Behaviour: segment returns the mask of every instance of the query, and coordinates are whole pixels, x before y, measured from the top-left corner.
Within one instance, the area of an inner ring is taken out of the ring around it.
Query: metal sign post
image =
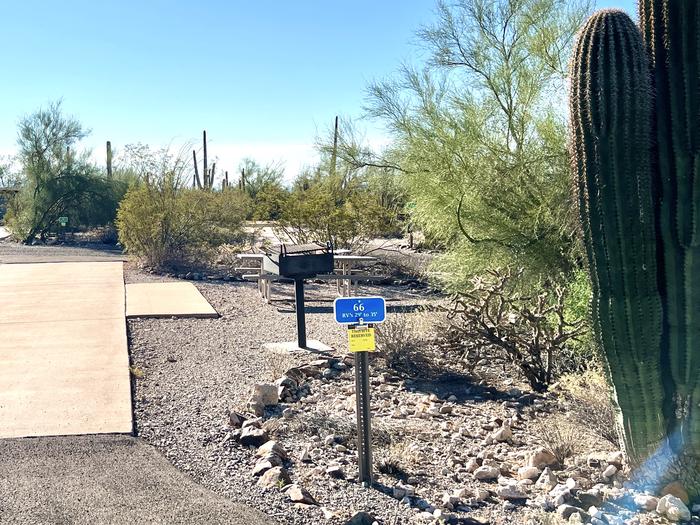
[[[372,460],[371,437],[371,422],[369,380],[368,351],[355,352],[355,374],[356,396],[357,432],[358,462],[359,466],[359,480],[364,486],[369,487],[372,483]]]
[[[370,487],[372,483],[371,413],[370,406],[369,375],[368,353],[375,350],[374,328],[372,323],[365,324],[367,320],[379,323],[384,321],[386,316],[386,308],[384,299],[379,297],[355,298],[337,298],[334,303],[334,310],[336,322],[347,325],[349,350],[355,354],[355,385],[357,424],[357,438],[359,473],[359,481],[366,487]]]
[[[306,337],[305,315],[304,294],[304,282],[303,278],[294,278],[295,288],[295,299],[296,321],[297,331],[298,347],[303,349],[307,346]]]

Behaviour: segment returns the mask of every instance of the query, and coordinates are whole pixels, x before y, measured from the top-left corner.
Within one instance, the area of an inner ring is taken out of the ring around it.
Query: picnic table
[[[339,296],[350,296],[352,292],[352,282],[369,278],[370,276],[353,272],[358,264],[376,261],[376,257],[356,255],[349,254],[349,250],[335,250],[334,257],[335,274],[318,274],[314,279],[327,280],[336,280],[336,288]],[[241,271],[249,270],[253,273],[243,275],[244,279],[257,281],[259,294],[268,304],[271,300],[271,291],[270,287],[272,279],[280,279],[278,275],[265,272],[262,267],[265,254],[261,253],[243,253],[237,254],[237,258],[247,262],[256,262],[257,266],[248,266],[235,269]]]

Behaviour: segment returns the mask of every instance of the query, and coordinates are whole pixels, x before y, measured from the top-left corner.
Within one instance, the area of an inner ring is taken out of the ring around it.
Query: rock
[[[321,373],[321,369],[317,366],[310,364],[304,365],[295,369],[306,377],[320,377]]]
[[[674,482],[665,486],[661,491],[660,495],[663,496],[668,495],[672,495],[679,499],[686,505],[688,505],[690,500],[688,494],[683,485],[679,482]]]
[[[549,492],[549,496],[552,498],[552,502],[555,507],[558,507],[566,503],[571,497],[571,492],[569,488],[562,484],[558,484]]]
[[[527,466],[536,467],[542,469],[546,467],[550,467],[557,464],[557,460],[554,454],[550,451],[542,447],[540,447],[531,454],[528,459]]]
[[[639,494],[634,497],[634,502],[636,506],[642,510],[648,511],[652,511],[656,509],[658,504],[658,498],[647,494]]]
[[[512,440],[513,436],[512,432],[509,426],[504,425],[504,426],[492,434],[491,437],[495,442],[508,442]]]
[[[262,420],[259,418],[255,418],[251,419],[248,419],[243,423],[242,428],[243,429],[250,427],[261,428],[261,424]]]
[[[287,459],[287,454],[283,447],[275,440],[269,440],[259,447],[255,454],[258,457],[263,457],[267,455],[272,454],[277,456],[282,459]]]
[[[657,505],[656,510],[659,514],[664,515],[671,521],[687,521],[691,519],[691,514],[685,503],[679,498],[671,494],[667,494],[660,498]]]
[[[468,471],[466,472],[472,473],[478,469],[480,465],[479,464],[477,460],[473,458],[472,458],[467,461],[464,468]]]
[[[259,383],[254,385],[253,390],[252,402],[260,403],[264,406],[268,406],[277,405],[278,401],[278,390],[277,385],[270,383]]]
[[[415,496],[415,489],[412,485],[399,483],[393,487],[393,497],[397,499],[401,499],[405,497],[411,497]]]
[[[473,495],[471,499],[475,502],[482,502],[488,499],[491,495],[489,491],[485,489],[481,488],[478,488],[474,490]]]
[[[345,474],[341,466],[337,464],[327,466],[326,473],[331,477],[337,479],[345,479]]]
[[[601,475],[605,478],[610,478],[614,476],[617,472],[618,470],[616,466],[612,464],[609,464],[604,470]]]
[[[240,436],[239,440],[242,445],[247,446],[251,446],[258,447],[266,443],[269,439],[267,432],[262,429],[250,426],[243,429]]]
[[[271,469],[274,465],[270,461],[266,460],[259,460],[256,464],[252,472],[253,476],[258,476]]]
[[[529,466],[525,466],[518,469],[517,473],[518,479],[523,480],[536,480],[540,477],[541,471],[536,467]]]
[[[263,473],[256,485],[266,488],[280,488],[290,484],[291,482],[288,472],[282,467],[274,467]]]
[[[598,490],[594,488],[590,490],[577,492],[577,498],[583,508],[596,507],[602,505],[603,501],[603,494]]]
[[[366,512],[358,512],[349,519],[344,525],[373,525],[376,521],[374,517],[370,514]]]
[[[619,451],[611,453],[607,456],[607,464],[615,465],[618,469],[622,468],[623,464],[624,456],[623,452]]]
[[[500,474],[500,470],[498,468],[491,466],[481,466],[475,470],[473,474],[475,479],[483,481],[494,480],[498,478]]]
[[[502,486],[497,489],[496,493],[498,497],[504,500],[513,501],[522,501],[527,499],[529,496],[515,485],[511,484],[511,485]]]
[[[552,472],[550,468],[546,467],[542,472],[542,473],[536,481],[536,485],[541,486],[552,488],[556,486],[558,482],[556,475]]]
[[[452,511],[456,505],[457,506],[461,501],[459,497],[454,494],[446,493],[442,497],[442,506]]]
[[[346,447],[343,445],[339,444],[335,446],[335,451],[339,453],[347,453],[348,451],[347,447]]]
[[[584,517],[583,519],[582,514],[579,510],[579,512],[575,512],[570,515],[568,521],[569,523],[578,524],[583,524],[584,522]]]
[[[264,415],[265,406],[263,403],[255,401],[250,401],[247,406],[249,411],[256,415],[256,416],[260,417]]]
[[[303,488],[296,484],[292,484],[286,491],[286,493],[290,500],[295,503],[301,503],[309,505],[317,505],[316,501],[307,490]]]
[[[324,438],[324,444],[329,446],[335,444],[337,440],[337,439],[335,435],[329,435]]]
[[[306,463],[311,461],[310,449],[307,446],[302,452],[299,457],[300,461]]]
[[[246,420],[245,416],[233,410],[229,411],[229,422],[231,427],[236,428],[241,428],[243,424]]]
[[[560,504],[556,510],[557,514],[561,516],[565,520],[569,520],[572,514],[581,512],[579,511],[581,510],[574,506],[566,504]]]

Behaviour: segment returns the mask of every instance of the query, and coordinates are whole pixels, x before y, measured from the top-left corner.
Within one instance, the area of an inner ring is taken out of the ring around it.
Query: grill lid
[[[271,248],[269,253],[283,256],[290,255],[308,255],[329,253],[331,250],[329,245],[324,246],[316,243],[312,243],[308,244],[282,244]]]

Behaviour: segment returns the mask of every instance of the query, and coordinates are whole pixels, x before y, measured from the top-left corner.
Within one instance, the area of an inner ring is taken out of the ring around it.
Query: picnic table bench
[[[317,275],[313,279],[330,281],[335,279],[338,296],[350,296],[352,292],[352,282],[363,280],[380,280],[385,277],[356,273],[356,264],[376,261],[376,257],[356,255],[349,255],[349,250],[337,250],[334,255],[335,273]],[[262,298],[269,303],[271,299],[270,285],[272,280],[281,280],[279,275],[264,272],[261,265],[266,254],[258,253],[243,253],[236,256],[243,261],[256,261],[258,265],[236,268],[237,271],[251,271],[252,273],[242,275],[245,280],[256,280],[258,284],[258,290]]]

